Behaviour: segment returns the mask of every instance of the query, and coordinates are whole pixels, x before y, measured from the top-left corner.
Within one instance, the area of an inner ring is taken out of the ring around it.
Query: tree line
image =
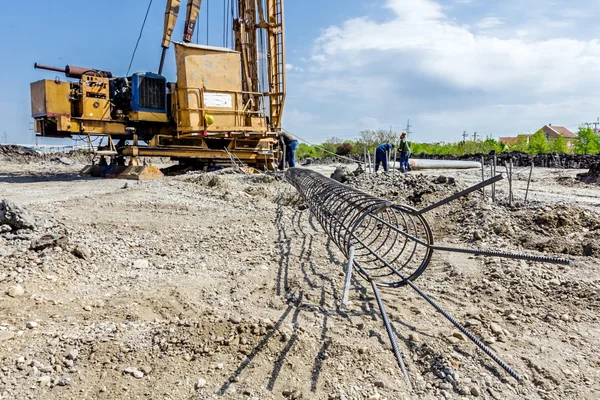
[[[450,155],[488,154],[492,152],[500,153],[510,151],[517,151],[532,154],[551,153],[570,154],[600,154],[600,137],[591,127],[581,126],[571,146],[567,140],[561,134],[555,139],[547,140],[545,133],[541,129],[530,136],[523,134],[517,136],[517,143],[508,146],[492,138],[474,141],[463,141],[451,143],[427,143],[413,142],[409,140],[413,154]],[[365,130],[360,132],[357,140],[344,140],[334,137],[329,138],[320,145],[311,145],[304,143],[300,144],[296,154],[298,158],[318,158],[336,155],[342,156],[353,155],[364,155],[365,148],[371,155],[380,144],[387,143],[395,144],[399,143],[399,133],[388,130]]]

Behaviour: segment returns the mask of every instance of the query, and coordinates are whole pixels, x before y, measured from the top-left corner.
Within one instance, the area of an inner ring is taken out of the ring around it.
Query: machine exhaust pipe
[[[35,63],[34,68],[64,73],[66,77],[70,78],[79,79],[84,75],[88,75],[101,77],[108,78],[112,78],[113,76],[111,72],[75,66],[68,65],[63,68],[51,66]]]

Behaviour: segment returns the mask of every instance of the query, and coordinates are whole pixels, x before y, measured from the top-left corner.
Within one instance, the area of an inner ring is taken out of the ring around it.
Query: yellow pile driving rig
[[[37,136],[61,138],[86,136],[93,152],[101,157],[101,165],[125,168],[125,155],[129,157],[129,165],[136,166],[140,157],[168,157],[182,164],[198,167],[225,164],[235,160],[257,168],[271,170],[275,168],[279,157],[278,133],[280,129],[285,96],[285,73],[283,0],[237,0],[232,24],[235,49],[191,44],[202,0],[188,0],[183,42],[174,42],[177,77],[177,82],[168,82],[162,73],[166,53],[170,45],[180,6],[180,0],[167,0],[161,56],[158,73],[147,72],[118,77],[107,71],[70,66],[59,68],[35,64],[35,68],[62,72],[76,81],[43,80],[31,83],[31,103]],[[91,145],[96,137],[102,137],[106,146],[98,147]],[[265,38],[263,54],[258,43],[260,38]],[[263,81],[259,77],[260,72],[267,76]]]

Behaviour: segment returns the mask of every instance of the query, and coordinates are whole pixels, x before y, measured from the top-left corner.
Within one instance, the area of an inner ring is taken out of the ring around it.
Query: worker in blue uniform
[[[400,169],[403,174],[412,170],[412,169],[409,163],[409,159],[411,154],[411,149],[409,144],[406,138],[406,133],[402,132],[400,139],[399,147],[400,153]]]
[[[291,169],[295,167],[295,154],[299,144],[297,139],[293,135],[286,131],[284,131],[279,133],[279,138],[281,149],[285,148],[282,155],[279,167],[280,170],[284,170],[287,163]],[[283,158],[285,154],[285,159]]]
[[[380,163],[382,164],[385,172],[388,172],[387,154],[394,148],[393,144],[384,143],[377,147],[375,157],[375,172],[377,172],[379,168]]]

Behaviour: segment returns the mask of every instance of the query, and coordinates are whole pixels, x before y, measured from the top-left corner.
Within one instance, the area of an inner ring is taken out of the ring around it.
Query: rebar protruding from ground
[[[311,211],[327,234],[349,261],[348,267],[354,266],[361,276],[372,284],[386,329],[390,338],[395,355],[409,385],[408,376],[380,296],[378,287],[392,288],[407,285],[413,289],[510,375],[519,381],[521,377],[462,325],[425,293],[412,282],[423,273],[429,264],[434,250],[492,256],[543,262],[572,265],[571,260],[478,249],[467,249],[434,245],[433,234],[424,214],[453,200],[466,195],[503,179],[503,175],[498,175],[453,195],[421,210],[417,210],[409,206],[395,204],[342,184],[309,169],[291,168],[286,173],[286,178],[300,193]],[[346,279],[351,275],[347,272]]]
[[[400,368],[403,374],[405,380],[411,392],[413,390],[409,375],[396,341],[395,333],[390,322],[384,307],[383,302],[376,283],[373,281],[371,281],[372,288],[374,292],[376,299],[384,324],[386,330],[392,347],[393,352],[398,362]]]

